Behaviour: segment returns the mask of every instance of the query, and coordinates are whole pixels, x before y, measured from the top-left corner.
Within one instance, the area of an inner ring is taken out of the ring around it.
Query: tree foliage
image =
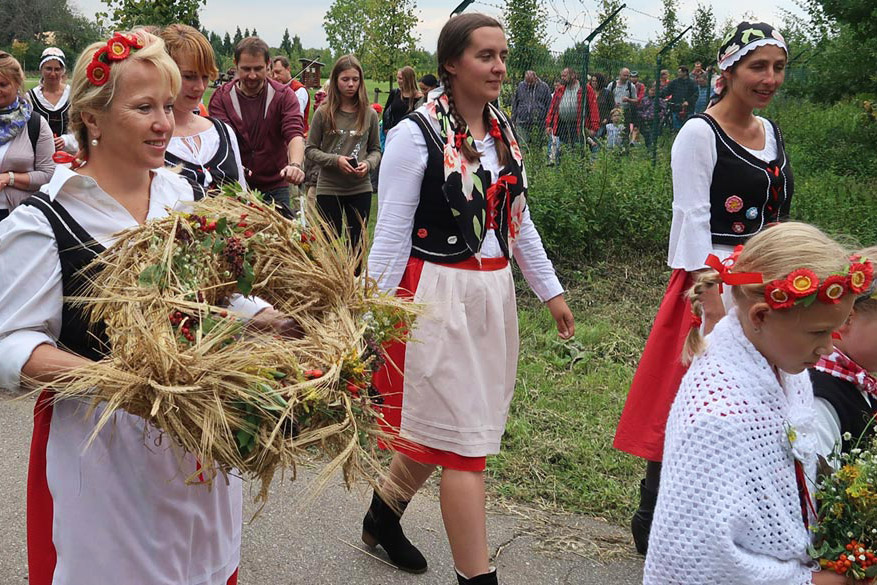
[[[283,36],[279,48],[285,53],[288,58],[291,58],[292,54],[292,43],[288,28],[285,28]]]
[[[626,40],[628,34],[627,21],[623,10],[605,27],[596,39],[593,50],[595,57],[610,60],[624,60],[630,57],[630,47]],[[600,0],[600,8],[597,21],[601,23],[623,4],[621,0]]]
[[[660,40],[661,46],[665,45],[671,41],[681,32],[678,20],[678,0],[662,0],[662,9],[661,16],[662,30]]]
[[[690,61],[701,60],[705,66],[715,59],[718,47],[718,36],[716,32],[716,26],[715,17],[711,6],[698,3],[694,16],[693,31],[691,36],[690,49]]]
[[[363,64],[366,76],[375,79],[393,80],[397,69],[409,63],[419,37],[413,32],[419,20],[414,0],[334,0],[324,17],[323,24],[329,45],[336,56],[349,53],[357,55]]]
[[[232,51],[244,37],[239,26],[237,26],[232,41]]]
[[[199,11],[202,6],[206,5],[206,0],[101,0],[107,7],[107,12],[99,14],[99,17],[107,17],[112,27],[116,29],[126,30],[139,26],[153,25],[162,26],[174,23],[183,23],[200,29]]]
[[[510,51],[508,63],[509,75],[514,79],[522,78],[525,71],[532,68],[534,64],[543,60],[548,51],[545,45],[547,11],[542,0],[506,0],[503,16],[505,21]]]

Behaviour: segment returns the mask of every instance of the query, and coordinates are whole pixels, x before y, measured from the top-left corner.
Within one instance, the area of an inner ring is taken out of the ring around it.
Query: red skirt
[[[691,306],[686,293],[694,283],[691,274],[681,269],[673,270],[668,287],[659,309],[630,389],[629,394],[616,431],[613,447],[651,461],[662,461],[666,422],[681,381],[688,368],[681,363],[681,356],[685,340],[693,324]]]
[[[471,457],[423,445],[399,436],[402,418],[404,378],[406,351],[406,343],[396,342],[385,346],[387,364],[375,375],[374,384],[383,398],[382,413],[382,430],[390,436],[391,440],[380,443],[381,448],[397,451],[422,464],[436,465],[455,470],[479,472],[484,470],[486,465],[486,456]],[[413,298],[419,283],[424,264],[422,259],[410,258],[398,288],[397,296],[403,298]],[[480,267],[473,257],[470,261],[452,265],[456,268],[467,270],[495,270],[506,264],[506,259],[483,259]]]

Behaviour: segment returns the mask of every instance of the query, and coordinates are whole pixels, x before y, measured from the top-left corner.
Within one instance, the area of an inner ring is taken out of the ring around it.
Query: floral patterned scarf
[[[495,229],[501,242],[508,244],[508,249],[503,250],[509,254],[520,229],[526,202],[527,178],[521,151],[510,124],[505,116],[492,105],[488,104],[489,124],[489,134],[496,140],[502,140],[508,146],[512,159],[491,184],[485,186],[488,174],[479,163],[471,163],[460,152],[464,141],[473,144],[474,140],[468,127],[462,132],[454,132],[454,121],[449,112],[448,99],[443,93],[428,102],[426,106],[427,115],[438,122],[443,145],[445,182],[443,186],[443,192],[466,242],[467,246],[480,261],[480,249],[488,229]]]
[[[8,107],[0,109],[0,145],[5,144],[15,138],[22,130],[26,125],[32,114],[32,108],[28,102],[17,97],[14,102]]]

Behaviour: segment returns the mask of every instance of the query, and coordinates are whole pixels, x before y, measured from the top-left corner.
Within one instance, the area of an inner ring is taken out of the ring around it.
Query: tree
[[[114,28],[126,30],[139,26],[151,25],[162,26],[174,23],[183,23],[200,29],[200,24],[198,12],[201,6],[206,5],[206,0],[101,0],[107,7],[107,13],[99,13],[98,17],[108,17]]]
[[[360,56],[365,45],[369,1],[364,4],[359,0],[334,0],[323,18],[323,26],[329,46],[336,55],[352,53]]]
[[[292,44],[288,28],[285,28],[283,36],[279,48],[286,54],[289,59],[292,55]]]
[[[694,16],[693,31],[691,39],[690,61],[697,60],[701,60],[705,66],[714,59],[718,48],[718,41],[715,29],[716,24],[714,14],[711,6],[698,3]]]
[[[678,0],[662,0],[663,4],[661,17],[662,27],[662,32],[660,40],[662,46],[673,40],[680,33],[677,12],[678,14]]]
[[[244,37],[238,25],[236,29],[233,39],[233,48],[237,46]]]
[[[222,44],[223,45],[223,49],[222,53],[228,55],[229,55],[233,52],[234,46],[232,42],[231,38],[227,30],[224,36]]]
[[[510,76],[515,79],[522,78],[525,71],[533,68],[538,54],[544,56],[546,29],[547,10],[541,0],[506,0],[504,11],[504,18],[509,39],[509,51],[508,65]]]
[[[300,37],[297,35],[295,35],[292,40],[292,50],[293,54],[296,54],[300,56],[304,53],[304,49]]]
[[[244,33],[244,38],[250,37],[251,35],[248,27],[246,27]]]
[[[251,36],[256,37],[258,37],[258,34],[256,29],[254,26],[254,29],[252,31]]]
[[[626,19],[623,12],[616,15],[614,19],[605,27],[596,40],[593,51],[595,57],[608,60],[623,61],[630,56],[630,46],[625,40],[628,35]],[[598,15],[597,22],[602,22],[623,5],[621,0],[600,0],[600,9]]]
[[[414,0],[369,0],[366,5],[369,11],[366,32],[365,50],[361,57],[369,77],[376,79],[385,79],[394,82],[396,70],[407,64],[419,38],[413,30],[419,21]]]

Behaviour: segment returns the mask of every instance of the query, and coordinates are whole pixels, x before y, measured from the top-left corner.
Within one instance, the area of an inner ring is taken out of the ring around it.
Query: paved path
[[[314,474],[304,470],[299,481],[272,486],[272,495],[259,517],[244,526],[240,585],[329,585],[340,584],[375,585],[453,585],[455,581],[452,561],[443,529],[435,488],[429,488],[413,501],[403,520],[408,535],[421,549],[431,564],[428,572],[418,576],[402,573],[359,550],[359,526],[371,494],[364,488],[347,493],[338,481],[305,507],[299,501],[303,484]],[[534,510],[495,504],[488,518],[489,538],[502,585],[576,584],[631,585],[642,583],[642,561],[630,555],[632,546],[625,531],[605,523],[578,516],[554,516]],[[27,584],[24,510],[26,469],[32,422],[32,400],[0,401],[0,516],[0,570],[4,585]],[[247,505],[245,521],[251,517],[255,507]]]

